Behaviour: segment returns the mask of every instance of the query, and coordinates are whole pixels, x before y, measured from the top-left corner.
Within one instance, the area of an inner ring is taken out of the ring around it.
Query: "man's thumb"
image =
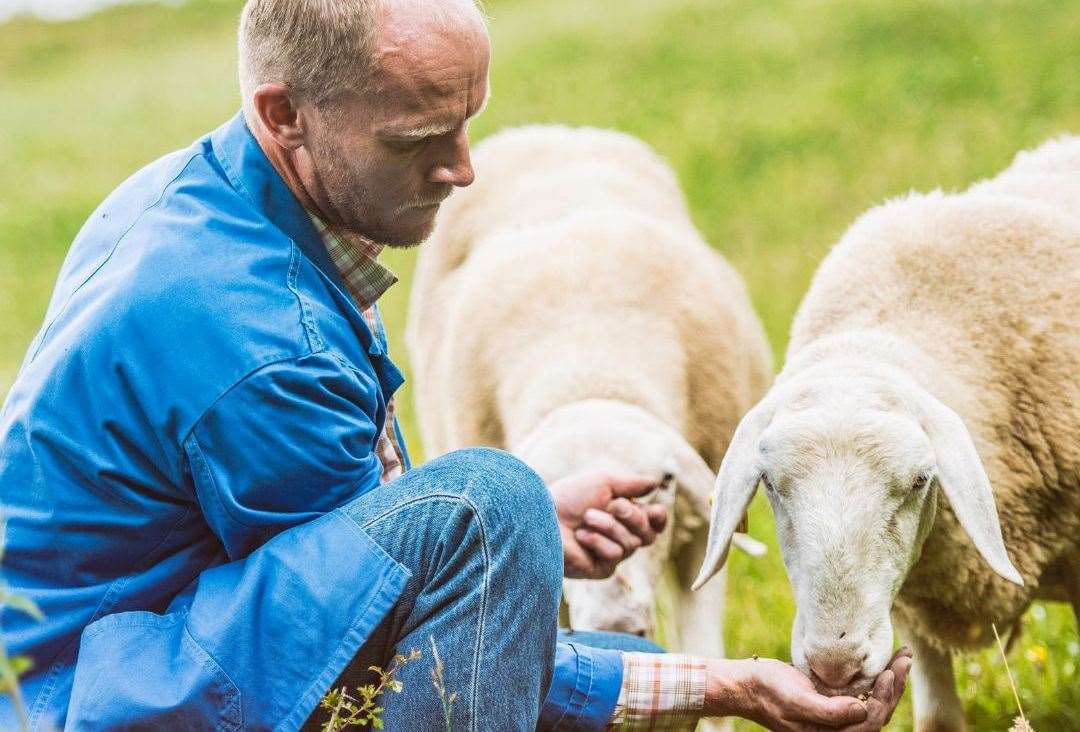
[[[612,476],[610,486],[613,496],[618,497],[632,498],[642,496],[657,488],[663,482],[654,477],[629,474]]]

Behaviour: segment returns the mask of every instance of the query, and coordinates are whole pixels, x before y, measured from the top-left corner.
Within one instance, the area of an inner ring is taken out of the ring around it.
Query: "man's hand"
[[[816,692],[811,681],[791,665],[772,659],[710,661],[706,703],[706,716],[738,716],[753,720],[768,729],[786,732],[809,732],[823,728],[843,730],[847,732],[877,732],[889,721],[903,692],[907,674],[912,663],[910,650],[903,648],[895,654],[889,666],[876,680],[872,696],[865,701],[850,697],[825,697]]]
[[[649,493],[659,485],[658,478],[595,471],[572,475],[555,482],[549,487],[557,510],[564,551],[564,575],[570,578],[602,579],[612,575],[616,565],[639,548],[652,543],[667,523],[667,509],[660,504],[639,505],[629,499]]]
[[[859,724],[844,728],[844,732],[877,732],[889,722],[896,707],[903,694],[907,676],[912,664],[912,651],[904,646],[894,654],[888,667],[876,679],[872,694],[865,703],[867,708],[867,719]]]

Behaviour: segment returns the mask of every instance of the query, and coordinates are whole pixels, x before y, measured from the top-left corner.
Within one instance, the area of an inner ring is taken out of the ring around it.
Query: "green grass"
[[[495,50],[492,104],[474,128],[477,139],[507,125],[546,121],[614,127],[640,136],[661,151],[677,169],[701,230],[746,278],[779,359],[790,320],[817,263],[854,217],[876,202],[911,189],[958,188],[1005,166],[1014,153],[1057,133],[1080,128],[1080,3],[1043,0],[788,1],[770,0],[594,0],[575,4],[544,0],[488,0]],[[5,27],[0,59],[0,392],[5,393],[44,312],[53,279],[71,239],[91,209],[133,170],[217,125],[236,109],[234,30],[238,2],[202,0],[185,6],[118,8],[75,23],[53,26],[23,21]],[[1039,731],[1080,729],[1080,649],[1072,615],[1065,606],[1039,605],[1026,616],[1024,634],[1011,658],[1028,715]],[[773,551],[764,561],[733,558],[727,629],[729,654],[785,656],[793,607],[765,505],[758,501],[752,511],[752,533],[769,541]],[[1015,711],[1000,659],[990,650],[957,660],[959,685],[974,730],[1005,730]],[[412,255],[395,253],[387,257],[404,281],[387,296],[384,307],[399,361],[405,358],[401,338]],[[413,412],[404,408],[404,429],[420,454]],[[898,728],[911,726],[907,703],[897,717]]]

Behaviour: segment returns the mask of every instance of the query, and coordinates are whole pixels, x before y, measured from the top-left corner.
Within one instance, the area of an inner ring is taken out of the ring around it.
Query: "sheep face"
[[[889,660],[892,646],[891,607],[933,524],[939,499],[945,500],[983,558],[1002,577],[1022,585],[1022,580],[1006,553],[991,488],[968,430],[957,414],[902,375],[892,371],[862,372],[853,367],[844,374],[829,366],[812,375],[785,380],[742,420],[722,463],[715,490],[708,549],[695,587],[699,587],[723,565],[734,530],[760,482],[764,484],[776,518],[778,537],[798,608],[792,636],[792,661],[827,693],[862,694]]]
[[[655,590],[663,569],[662,564],[667,555],[671,533],[669,529],[658,538],[658,545],[637,552],[618,566],[613,576],[605,580],[565,580],[563,594],[569,609],[570,628],[619,632],[652,638],[656,636]]]
[[[906,415],[848,400],[838,393],[824,404],[778,414],[763,434],[760,443],[762,482],[776,518],[778,538],[798,608],[791,638],[793,663],[812,679],[822,692],[854,695],[868,691],[874,677],[884,669],[892,653],[893,630],[890,618],[890,608],[932,525],[936,503],[933,482],[935,460],[930,441],[917,422]]]
[[[658,489],[639,501],[663,503],[672,518],[653,546],[644,548],[620,564],[612,577],[605,580],[567,580],[563,588],[573,629],[608,630],[655,637],[655,592],[665,565],[671,558],[672,550],[689,541],[689,535],[703,526],[709,491],[716,476],[679,433],[642,408],[610,400],[589,399],[565,405],[549,414],[527,437],[513,446],[512,451],[535,469],[548,484],[560,478],[588,470],[661,476],[666,473],[674,476],[674,485]]]

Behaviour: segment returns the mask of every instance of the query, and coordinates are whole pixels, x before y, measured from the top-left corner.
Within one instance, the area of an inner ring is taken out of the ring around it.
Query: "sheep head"
[[[978,550],[996,572],[1012,582],[1023,583],[1005,551],[989,481],[964,423],[952,410],[898,372],[839,373],[825,369],[784,380],[741,421],[717,479],[708,552],[696,588],[722,566],[734,528],[759,484],[763,484],[775,516],[778,538],[798,609],[792,633],[792,661],[827,694],[858,694],[868,691],[875,676],[884,669],[892,653],[891,608],[933,525],[941,493]]]
[[[512,452],[531,466],[549,483],[577,472],[599,470],[671,477],[665,484],[641,500],[661,503],[667,506],[671,520],[654,545],[641,550],[618,566],[614,576],[606,580],[567,581],[564,589],[574,629],[609,630],[652,636],[655,631],[655,592],[667,560],[696,532],[705,529],[708,512],[708,497],[715,481],[715,474],[675,429],[640,407],[614,400],[591,399],[567,404],[551,412],[512,448]]]

